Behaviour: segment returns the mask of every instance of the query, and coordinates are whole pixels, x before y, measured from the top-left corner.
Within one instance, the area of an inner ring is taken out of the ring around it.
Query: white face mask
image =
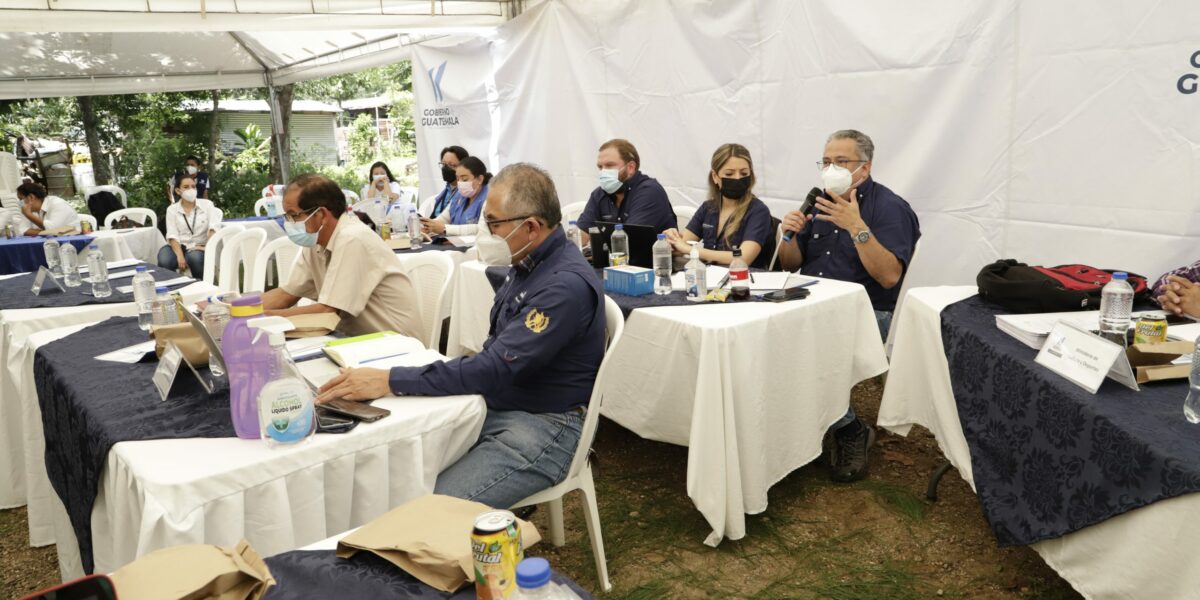
[[[376,181],[382,180],[387,178],[387,174],[378,174],[373,176],[373,180]]]
[[[181,192],[181,198],[186,201],[193,202],[197,199],[197,190],[193,188],[194,189],[186,189]]]
[[[475,190],[473,182],[469,181],[459,182],[457,189],[462,196],[467,197],[471,197],[475,194]]]
[[[520,223],[504,238],[490,232],[485,219],[479,218],[476,242],[476,247],[481,261],[488,266],[509,266],[513,265],[514,255],[508,247],[507,239],[520,229]],[[530,245],[528,243],[516,253],[521,253]],[[460,187],[464,184],[460,183]]]
[[[186,170],[188,174],[194,175],[198,172],[198,168],[190,165],[186,167]]]
[[[862,164],[852,172],[831,162],[830,165],[824,168],[821,173],[823,186],[825,190],[832,194],[841,195],[851,188],[853,184],[853,176],[862,166]]]

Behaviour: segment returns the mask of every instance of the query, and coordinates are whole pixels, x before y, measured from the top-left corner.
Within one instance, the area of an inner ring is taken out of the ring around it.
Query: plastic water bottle
[[[407,203],[398,202],[392,204],[389,211],[388,216],[391,226],[393,236],[399,238],[408,237],[408,218],[409,212]]]
[[[248,326],[247,321],[263,316],[263,306],[260,294],[250,294],[232,301],[230,321],[224,331],[221,346],[226,362],[229,380],[231,419],[238,437],[244,439],[259,439],[261,435],[257,400],[262,388],[269,380],[275,359],[275,355],[266,336],[256,336],[257,332]]]
[[[420,249],[422,242],[422,229],[420,217],[415,207],[410,205],[408,213],[408,230],[410,241],[410,247],[413,249]]]
[[[1194,424],[1200,424],[1200,338],[1198,338],[1196,349],[1193,354],[1189,380],[1189,392],[1184,405],[1184,414],[1188,421]]]
[[[51,238],[46,240],[43,244],[44,252],[48,268],[53,276],[57,278],[61,278],[63,274],[60,264],[60,246],[59,242]]]
[[[377,228],[381,226],[385,215],[385,208],[381,199],[376,198],[373,202],[371,209],[370,216],[372,220],[376,225]]]
[[[509,600],[580,600],[579,596],[569,588],[557,584],[551,581],[551,571],[549,563],[546,559],[539,557],[533,557],[522,560],[516,568],[517,591]]]
[[[690,252],[690,257],[685,269],[685,287],[687,300],[694,302],[701,302],[705,301],[708,291],[706,279],[706,265],[699,259],[699,247],[696,242],[692,242],[692,248]]]
[[[64,282],[67,287],[78,287],[82,284],[82,280],[79,274],[78,267],[78,260],[77,251],[71,243],[61,245],[59,250],[61,266],[63,273]]]
[[[1127,281],[1127,274],[1123,272],[1115,272],[1111,281],[1102,288],[1099,324],[1100,336],[1126,347],[1126,336],[1130,325],[1134,293],[1132,288]]]
[[[87,259],[89,270],[90,279],[92,286],[93,296],[97,298],[102,298],[110,296],[112,292],[108,279],[107,263],[103,254],[96,244],[90,244],[87,255]]]
[[[669,295],[672,291],[672,284],[671,279],[673,263],[671,244],[667,240],[665,234],[658,234],[657,239],[652,249],[655,280],[655,295]]]
[[[747,300],[750,295],[750,283],[749,270],[742,257],[740,247],[735,247],[732,252],[733,256],[729,268],[729,279],[731,292],[730,296],[736,301]]]
[[[611,266],[620,266],[628,263],[629,249],[628,235],[624,232],[622,224],[617,224],[610,238],[610,248],[609,257]]]
[[[175,308],[174,298],[170,296],[168,288],[164,287],[156,287],[154,299],[151,304],[151,324],[154,326],[160,326],[174,324],[179,322],[179,318],[178,312]]]
[[[582,248],[581,233],[577,225],[577,220],[571,220],[568,222],[567,233],[567,237],[576,248]]]
[[[202,321],[213,340],[219,345],[222,339],[224,331],[230,320],[230,311],[229,306],[221,302],[217,296],[211,296],[202,314]],[[213,359],[210,351],[210,358],[209,365],[211,374],[215,377],[223,377],[226,373]]]
[[[153,322],[153,303],[156,298],[156,284],[154,278],[148,271],[146,265],[137,265],[135,269],[135,274],[132,280],[133,294],[138,313],[138,323],[140,328],[145,331],[149,331]]]

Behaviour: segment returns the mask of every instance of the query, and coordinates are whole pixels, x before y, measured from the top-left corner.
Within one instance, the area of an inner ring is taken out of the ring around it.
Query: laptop
[[[623,230],[629,238],[629,264],[637,267],[653,268],[653,258],[652,251],[653,245],[657,240],[658,233],[653,226],[629,224],[623,224]],[[610,238],[617,224],[613,222],[597,221],[589,228],[590,242],[592,253],[592,263],[595,268],[602,268],[609,266],[608,255]]]

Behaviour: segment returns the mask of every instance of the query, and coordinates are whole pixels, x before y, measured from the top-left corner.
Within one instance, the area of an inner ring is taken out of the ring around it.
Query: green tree
[[[351,159],[356,164],[371,163],[378,154],[378,132],[375,126],[374,120],[369,114],[361,114],[353,121],[347,134],[347,142]]]

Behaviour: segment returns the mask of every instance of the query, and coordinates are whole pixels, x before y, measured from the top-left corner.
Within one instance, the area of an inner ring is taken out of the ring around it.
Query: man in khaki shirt
[[[393,252],[378,236],[347,210],[344,194],[336,183],[322,175],[306,174],[295,178],[287,187],[283,201],[285,228],[290,239],[302,247],[301,253],[286,283],[262,296],[267,314],[285,316],[336,311],[342,320],[337,329],[350,336],[389,330],[418,338],[421,332],[415,288],[403,272]],[[301,297],[314,300],[316,304],[300,307],[295,306]]]

